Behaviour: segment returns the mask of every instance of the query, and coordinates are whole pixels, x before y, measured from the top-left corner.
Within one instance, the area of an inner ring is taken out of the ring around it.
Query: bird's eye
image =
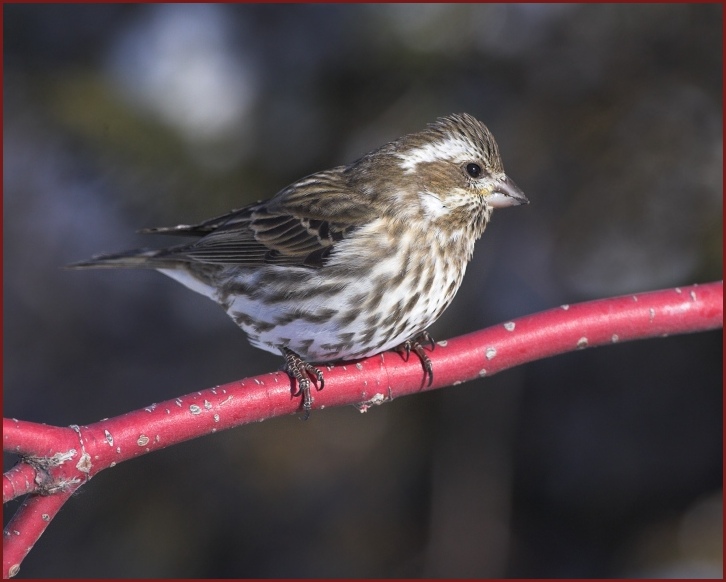
[[[466,171],[471,177],[475,178],[479,177],[482,171],[481,167],[478,164],[474,163],[469,163],[466,167]]]

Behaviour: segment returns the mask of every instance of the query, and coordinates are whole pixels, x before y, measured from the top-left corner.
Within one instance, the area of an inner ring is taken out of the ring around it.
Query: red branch
[[[397,352],[387,352],[362,360],[324,368],[326,388],[314,394],[313,409],[354,404],[362,411],[401,396],[452,385],[493,374],[524,363],[578,349],[638,339],[723,328],[723,282],[705,284],[619,297],[560,307],[521,318],[437,344],[430,356],[435,374],[432,386],[425,386],[420,360],[412,355],[407,362]],[[4,531],[3,576],[15,576],[23,559],[71,493],[97,473],[126,460],[206,434],[278,416],[300,412],[300,397],[293,397],[291,382],[285,372],[275,372],[203,390],[86,426],[56,427],[9,419],[3,421],[4,450],[24,456],[22,461],[4,475],[3,502],[31,493]]]

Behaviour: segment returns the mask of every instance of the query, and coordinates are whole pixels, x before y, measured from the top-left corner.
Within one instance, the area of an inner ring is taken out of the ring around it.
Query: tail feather
[[[63,268],[69,269],[112,268],[146,268],[153,269],[174,268],[179,266],[180,262],[178,257],[173,258],[168,255],[168,249],[164,250],[139,249],[120,253],[96,255],[87,260],[67,265]]]

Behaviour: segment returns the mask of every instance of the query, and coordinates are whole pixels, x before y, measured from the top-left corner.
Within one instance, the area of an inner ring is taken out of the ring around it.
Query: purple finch
[[[306,416],[311,407],[310,378],[315,377],[321,390],[324,375],[312,364],[362,358],[395,348],[418,354],[431,381],[434,370],[421,344],[431,342],[425,328],[435,322],[452,301],[459,288],[476,241],[482,234],[494,209],[528,203],[524,195],[504,172],[497,144],[486,126],[466,113],[442,117],[419,132],[406,135],[367,154],[351,164],[312,174],[286,187],[270,199],[194,225],[154,228],[142,232],[191,236],[194,242],[156,250],[145,249],[100,256],[69,266],[75,268],[152,268],[217,302],[247,334],[252,345],[284,356],[288,371],[297,381]]]

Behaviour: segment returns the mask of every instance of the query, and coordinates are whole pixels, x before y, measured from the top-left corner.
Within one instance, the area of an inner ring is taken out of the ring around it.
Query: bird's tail
[[[173,257],[169,256],[169,249],[154,250],[148,249],[139,249],[119,253],[96,255],[87,260],[67,265],[63,268],[70,269],[113,268],[140,268],[159,269],[179,267],[180,261],[178,257]]]

